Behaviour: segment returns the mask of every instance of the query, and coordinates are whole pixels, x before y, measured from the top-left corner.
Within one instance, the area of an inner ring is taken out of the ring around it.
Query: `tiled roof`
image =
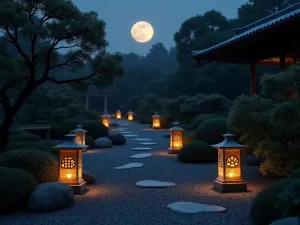
[[[97,95],[101,96],[102,94],[102,96],[105,95],[112,95],[113,93],[111,89],[112,88],[107,88],[103,90],[99,89],[98,87],[94,85],[90,85],[88,88],[88,90],[83,94],[86,95],[92,95],[96,96]]]
[[[282,23],[286,21],[299,16],[300,14],[300,3],[299,3],[292,6],[282,10],[274,14],[246,26],[242,28],[240,28],[240,30],[244,29],[245,31],[227,40],[209,48],[203,50],[197,51],[190,51],[190,55],[193,57],[199,56],[212,51],[214,50],[230,44],[234,42],[264,30]],[[261,22],[263,21],[264,23]]]

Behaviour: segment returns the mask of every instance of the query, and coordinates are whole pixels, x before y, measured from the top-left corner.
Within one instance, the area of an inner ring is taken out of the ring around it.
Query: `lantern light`
[[[169,154],[178,154],[179,150],[182,148],[183,142],[183,133],[184,129],[179,126],[181,125],[177,122],[175,122],[174,121],[173,126],[170,130],[169,128],[170,134],[170,143]]]
[[[102,122],[105,126],[109,128],[110,124],[110,116],[106,110],[102,116],[101,115],[102,119]]]
[[[128,120],[131,121],[133,120],[133,112],[130,110],[128,113]]]
[[[222,192],[242,192],[247,191],[247,184],[242,178],[242,169],[241,154],[241,150],[247,148],[247,146],[242,145],[234,141],[235,134],[228,133],[223,135],[224,141],[211,146],[218,149],[218,176],[214,182],[214,188]]]
[[[81,125],[77,125],[77,128],[71,132],[75,135],[76,135],[75,142],[82,145],[85,145],[86,141],[86,133],[87,131],[81,128],[83,127]],[[88,148],[88,144],[87,147],[87,148],[85,148],[84,151],[87,151],[85,150]]]
[[[116,110],[116,119],[121,119],[122,117],[122,113],[119,109],[117,112]]]
[[[156,111],[152,117],[153,121],[152,124],[152,128],[155,129],[160,129],[161,128],[160,121],[161,116],[160,116]]]
[[[76,135],[72,134],[67,134],[69,135],[65,135],[66,141],[52,148],[59,150],[59,181],[64,182],[70,185],[73,189],[75,194],[83,194],[86,190],[86,183],[82,177],[82,154],[83,150],[87,146],[79,144],[75,141]]]

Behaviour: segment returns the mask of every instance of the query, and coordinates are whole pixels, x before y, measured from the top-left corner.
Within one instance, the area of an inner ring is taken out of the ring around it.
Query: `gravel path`
[[[139,138],[150,138],[158,144],[152,147],[153,157],[142,159],[130,159],[130,156],[140,152],[133,151],[129,148],[139,146],[139,142],[128,138],[125,146],[116,146],[110,149],[92,150],[84,154],[84,169],[94,174],[99,182],[89,186],[89,190],[84,196],[76,196],[76,203],[73,207],[63,210],[41,214],[22,212],[0,217],[0,224],[11,225],[82,225],[184,225],[252,225],[249,215],[251,201],[255,194],[271,183],[271,179],[260,177],[256,167],[245,167],[244,177],[248,182],[249,193],[242,193],[220,194],[211,189],[213,181],[216,177],[216,164],[184,164],[177,161],[176,156],[168,155],[167,151],[169,142],[167,138],[161,138],[166,131],[159,130],[153,131],[145,128],[139,124],[130,123],[127,130],[140,135]],[[172,211],[166,208],[167,205],[177,201],[188,201],[223,206],[229,210],[225,213],[210,213],[184,214]],[[178,187],[162,189],[151,189],[139,188],[134,185],[138,180],[151,180],[168,181],[176,183]],[[113,168],[132,162],[139,162],[144,163],[144,167],[125,170],[117,170]]]

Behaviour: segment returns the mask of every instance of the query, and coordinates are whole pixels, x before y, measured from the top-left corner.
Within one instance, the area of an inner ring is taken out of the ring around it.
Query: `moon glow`
[[[145,43],[151,40],[154,34],[154,30],[151,24],[147,22],[143,21],[139,21],[132,26],[131,31],[131,35],[134,40],[141,43]]]

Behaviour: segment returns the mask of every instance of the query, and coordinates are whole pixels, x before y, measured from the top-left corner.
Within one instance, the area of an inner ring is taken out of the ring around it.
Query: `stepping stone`
[[[130,134],[125,134],[122,136],[127,137],[138,137],[140,135]]]
[[[223,207],[214,205],[206,205],[198,203],[190,202],[176,202],[168,205],[167,204],[167,208],[171,209],[171,210],[183,213],[191,213],[208,212],[223,212],[227,210]]]
[[[128,126],[128,124],[127,124],[126,124],[123,123],[119,125],[123,126]]]
[[[137,182],[136,181],[135,185],[140,187],[149,188],[161,188],[172,187],[176,186],[176,184],[171,182],[163,182],[155,180],[145,180]]]
[[[123,169],[138,168],[143,167],[143,163],[130,163],[117,167],[114,168],[118,170],[119,169]]]
[[[152,142],[142,142],[139,144],[144,145],[156,145],[156,143]]]
[[[130,156],[130,158],[136,159],[147,158],[153,156],[153,154],[151,153],[141,153],[139,154],[138,154]]]
[[[148,147],[134,147],[136,148],[131,148],[132,151],[145,151],[152,150],[152,148]]]
[[[137,138],[132,140],[137,141],[143,141],[147,142],[147,141],[151,142],[152,140],[153,139],[145,138]]]
[[[132,134],[132,132],[122,131],[118,133],[122,134]]]

